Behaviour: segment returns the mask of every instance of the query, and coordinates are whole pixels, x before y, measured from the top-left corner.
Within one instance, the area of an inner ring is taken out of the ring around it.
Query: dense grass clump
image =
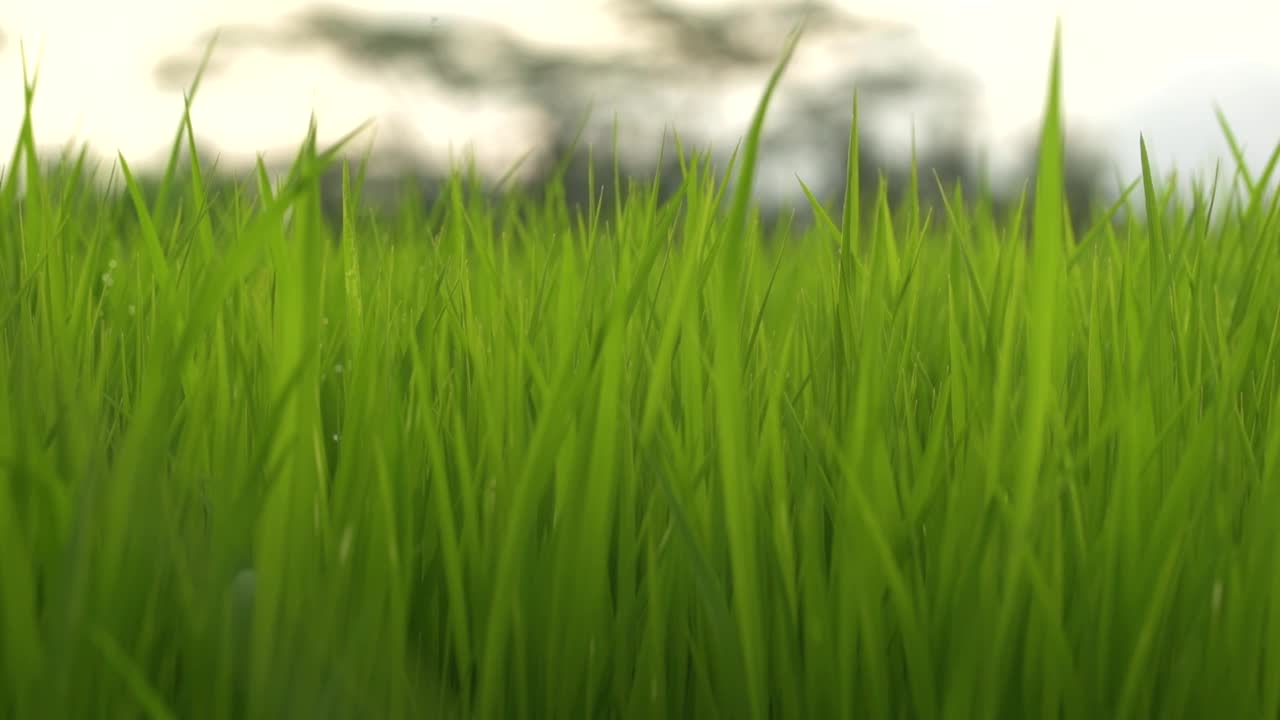
[[[174,162],[157,198],[144,196],[120,158],[129,213],[95,189],[83,155],[44,172],[29,113],[0,191],[0,718],[766,718],[1280,718],[1280,262],[1279,199],[1243,169],[1224,200],[1207,191],[1183,207],[1147,175],[1137,183],[1146,217],[1074,236],[1065,223],[1056,53],[1033,206],[1001,219],[956,191],[944,214],[926,214],[916,201],[861,203],[854,171],[839,213],[815,204],[817,227],[790,243],[768,242],[749,201],[751,173],[775,72],[736,164],[736,184],[713,174],[706,155],[682,153],[683,187],[661,203],[655,186],[631,184],[611,211],[569,212],[558,193],[493,206],[458,175],[435,208],[404,207],[392,221],[360,212],[359,177],[347,172],[341,227],[323,223],[317,178],[339,149],[318,152],[313,131],[282,183],[260,168],[254,192],[208,193],[186,115],[174,147],[194,159],[181,178]],[[848,167],[858,167],[856,103]]]

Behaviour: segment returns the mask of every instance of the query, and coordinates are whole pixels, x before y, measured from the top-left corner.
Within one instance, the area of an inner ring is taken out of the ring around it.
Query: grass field
[[[197,156],[186,114],[158,197],[143,196],[120,157],[128,214],[96,189],[82,154],[54,166],[37,156],[28,80],[26,119],[0,193],[0,718],[1280,718],[1280,197],[1266,192],[1274,162],[1259,178],[1243,169],[1183,204],[1148,172],[1120,202],[1154,220],[1107,221],[1076,237],[1063,221],[1059,57],[1054,50],[1034,204],[1002,218],[954,191],[945,212],[929,214],[917,204],[862,203],[854,172],[840,207],[817,209],[818,225],[791,243],[767,242],[749,198],[764,111],[787,60],[779,64],[726,182],[700,153],[683,153],[684,187],[660,204],[655,186],[633,182],[610,212],[570,212],[558,193],[491,205],[459,174],[435,208],[405,206],[390,220],[359,213],[360,172],[349,169],[341,227],[320,221],[318,174],[338,156],[307,138],[288,177],[274,183],[262,167],[254,191],[209,194],[198,162],[179,172],[179,151]],[[848,160],[857,168],[855,104]]]

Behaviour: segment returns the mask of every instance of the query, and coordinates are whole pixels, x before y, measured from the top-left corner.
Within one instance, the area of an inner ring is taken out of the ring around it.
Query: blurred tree
[[[622,125],[664,118],[695,120],[700,111],[711,112],[716,93],[736,81],[762,82],[774,63],[785,32],[804,19],[808,32],[802,47],[827,45],[823,82],[788,82],[772,110],[762,160],[762,174],[781,154],[811,158],[799,175],[821,196],[834,197],[842,187],[852,92],[856,86],[864,120],[860,172],[866,192],[875,192],[877,175],[884,172],[894,197],[900,196],[907,177],[902,160],[884,149],[875,129],[904,104],[917,109],[916,124],[929,138],[918,154],[922,192],[933,197],[935,171],[946,184],[975,181],[978,171],[969,156],[975,127],[976,82],[930,55],[907,26],[859,17],[822,2],[744,3],[712,9],[692,9],[668,0],[615,0],[613,14],[639,46],[591,53],[531,43],[495,21],[379,16],[343,7],[315,7],[289,17],[279,26],[238,26],[220,30],[216,58],[247,49],[293,50],[327,48],[354,66],[377,72],[395,70],[417,74],[449,92],[503,99],[515,106],[533,107],[550,128],[534,154],[528,189],[537,191],[553,178],[557,161],[570,204],[584,203],[588,195],[587,151],[594,146],[597,188],[611,199],[612,116],[581,125],[592,108],[617,106]],[[655,168],[659,147],[635,148],[619,160],[625,177],[661,177],[664,193],[674,190],[680,176],[672,146],[663,148],[664,166]],[[199,52],[168,58],[157,67],[157,80],[170,87],[189,83],[199,59]],[[428,200],[449,168],[424,167],[417,171]],[[797,221],[809,216],[806,204],[799,202]],[[365,196],[375,200],[387,192],[374,188]],[[782,185],[798,186],[789,171]],[[728,154],[720,151],[713,157],[722,164]],[[395,139],[412,148],[411,137]],[[210,76],[226,65],[212,65]]]

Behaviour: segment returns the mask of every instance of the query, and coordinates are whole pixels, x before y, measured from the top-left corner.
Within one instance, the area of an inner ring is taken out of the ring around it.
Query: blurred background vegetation
[[[807,27],[804,43],[833,48],[821,81],[801,82],[789,76],[768,121],[758,188],[781,190],[759,197],[766,222],[784,218],[802,227],[813,219],[795,178],[800,177],[821,199],[832,201],[841,193],[853,91],[857,89],[861,118],[861,188],[873,196],[882,177],[892,201],[901,197],[909,183],[910,153],[902,152],[900,136],[913,133],[923,202],[936,208],[941,197],[934,175],[948,191],[958,181],[971,201],[978,191],[990,192],[999,211],[1016,204],[1022,185],[994,189],[986,181],[983,154],[977,144],[977,82],[928,51],[908,26],[855,15],[822,1],[693,9],[663,0],[621,0],[611,6],[631,32],[651,40],[646,49],[587,52],[533,43],[498,24],[472,18],[394,17],[334,6],[308,6],[274,25],[234,25],[218,29],[214,59],[205,76],[215,79],[228,60],[242,53],[323,49],[370,76],[390,71],[473,97],[491,97],[531,107],[547,121],[516,186],[535,193],[559,176],[571,207],[587,203],[589,157],[594,158],[596,184],[606,202],[612,198],[613,124],[638,131],[622,133],[622,176],[647,180],[659,175],[664,194],[678,186],[680,173],[673,142],[676,132],[685,147],[703,148],[709,133],[687,132],[682,123],[712,127],[723,112],[712,99],[726,83],[748,81],[762,88],[787,32],[803,19]],[[428,205],[438,195],[451,167],[414,158],[412,133],[383,122],[363,198],[374,207],[386,207],[409,191]],[[1085,139],[1068,137],[1068,198],[1077,230],[1081,230],[1101,199],[1109,160]],[[155,80],[167,90],[188,86],[213,33],[192,39],[190,50],[164,59],[155,67]],[[336,219],[340,212],[341,171],[336,167],[324,180],[325,211]],[[1026,137],[1021,177],[1033,177],[1037,138]],[[723,170],[733,147],[711,145],[713,160]],[[222,183],[242,177],[250,168],[218,167]],[[211,166],[219,148],[201,140],[205,170]],[[488,190],[497,200],[513,185],[499,185],[489,178]],[[911,111],[912,127],[900,127],[903,107]],[[153,172],[143,180],[152,189],[160,180]],[[897,109],[896,120],[883,120],[887,109]],[[743,127],[750,117],[732,119]]]

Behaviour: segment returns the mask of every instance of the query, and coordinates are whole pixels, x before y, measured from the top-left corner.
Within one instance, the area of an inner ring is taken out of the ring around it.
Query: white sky
[[[1053,23],[1060,13],[1063,19],[1065,100],[1069,124],[1085,128],[1113,151],[1127,177],[1137,175],[1137,134],[1144,131],[1159,163],[1195,166],[1224,152],[1211,104],[1217,99],[1246,146],[1254,166],[1260,166],[1280,140],[1280,54],[1273,39],[1280,22],[1279,0],[1060,0],[843,0],[837,4],[857,14],[908,20],[938,57],[973,72],[981,82],[984,134],[998,169],[1003,149],[1022,150],[1012,144],[1034,130],[1043,101]],[[181,95],[156,89],[153,71],[157,59],[189,49],[203,31],[223,23],[265,22],[313,4],[312,0],[40,0],[6,8],[0,27],[9,42],[0,52],[0,147],[5,157],[21,121],[19,38],[33,60],[43,50],[35,129],[43,143],[56,144],[77,137],[110,156],[118,149],[139,163],[158,156],[169,142],[181,112]],[[267,54],[247,52],[201,91],[193,118],[198,133],[216,143],[227,157],[249,158],[254,151],[291,146],[301,137],[312,109],[319,116],[323,138],[337,137],[370,116],[419,129],[429,149],[474,141],[480,165],[500,169],[537,141],[528,128],[531,118],[512,107],[454,103],[394,77],[375,78],[345,69],[323,53]],[[608,4],[599,0],[349,0],[360,10],[496,20],[538,41],[579,46],[620,42],[627,36],[606,20]],[[740,4],[749,0],[686,0],[686,5]],[[747,122],[754,93],[748,93],[741,125]]]

